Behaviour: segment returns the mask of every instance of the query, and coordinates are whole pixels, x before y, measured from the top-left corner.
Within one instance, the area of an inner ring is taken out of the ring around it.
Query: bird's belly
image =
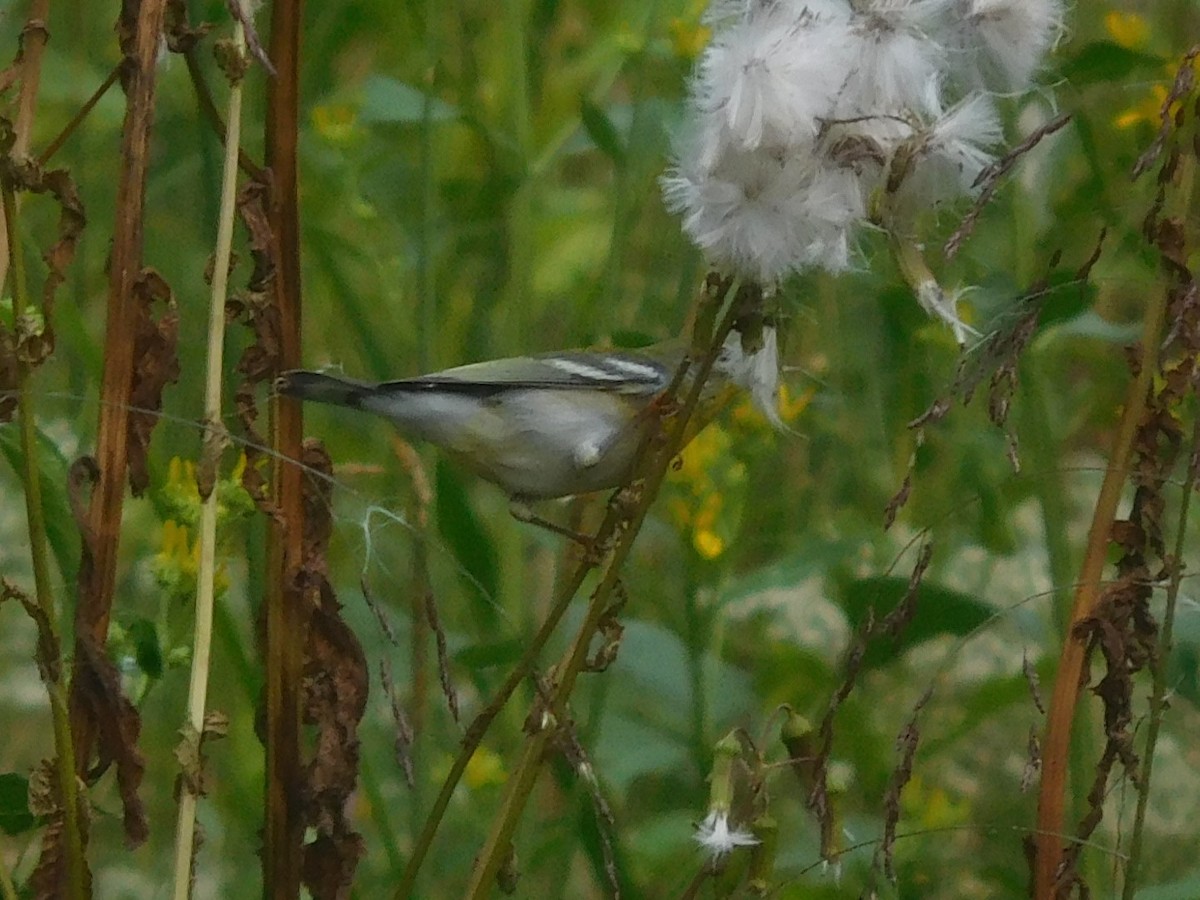
[[[493,419],[472,430],[481,443],[488,444],[498,433],[503,436],[493,444],[494,454],[480,453],[477,447],[455,448],[453,452],[482,476],[504,487],[510,494],[536,500],[590,492],[618,486],[627,478],[639,442],[621,431],[628,426],[617,402],[597,404],[595,409],[583,407],[570,392],[515,392],[487,411]]]

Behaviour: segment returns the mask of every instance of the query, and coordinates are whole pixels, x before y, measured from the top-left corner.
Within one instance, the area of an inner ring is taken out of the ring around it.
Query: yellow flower
[[[697,530],[693,538],[693,545],[700,556],[707,560],[715,559],[723,553],[726,545],[724,540],[712,530]]]
[[[187,527],[169,519],[163,523],[162,538],[157,560],[160,566],[173,568],[182,574],[194,576],[198,567],[198,543],[194,546],[190,545]]]
[[[1155,84],[1151,89],[1151,93],[1135,106],[1128,109],[1118,115],[1114,122],[1117,128],[1124,129],[1132,128],[1144,122],[1156,127],[1160,121],[1162,106],[1167,96],[1167,88],[1161,84]]]
[[[669,474],[670,483],[677,489],[667,502],[668,513],[682,532],[691,532],[691,544],[698,555],[705,560],[712,560],[723,554],[737,528],[746,475],[745,465],[732,454],[733,439],[728,431],[714,423],[699,433],[684,451],[677,468]]]
[[[700,22],[680,17],[671,20],[669,27],[672,51],[680,59],[689,62],[695,60],[700,54],[711,38],[711,29]]]
[[[507,777],[502,760],[499,755],[483,747],[478,747],[468,762],[463,776],[466,783],[471,789],[477,789],[491,785],[503,784]]]
[[[315,129],[320,136],[331,143],[345,143],[354,137],[357,120],[356,113],[352,105],[343,104],[324,104],[316,106],[312,111],[311,120]]]
[[[778,409],[781,419],[786,423],[791,423],[801,415],[816,394],[816,388],[812,386],[807,387],[794,395],[787,385],[780,385],[778,400]],[[750,425],[766,428],[772,426],[748,397],[733,408],[732,415],[734,422],[740,425]]]
[[[1143,47],[1149,40],[1149,27],[1144,17],[1132,12],[1109,11],[1105,17],[1105,28],[1117,44],[1128,49],[1137,49]]]
[[[902,794],[902,806],[905,814],[917,820],[923,828],[932,829],[948,828],[963,824],[970,818],[970,806],[966,800],[954,800],[944,788],[926,783],[919,775],[914,775]]]

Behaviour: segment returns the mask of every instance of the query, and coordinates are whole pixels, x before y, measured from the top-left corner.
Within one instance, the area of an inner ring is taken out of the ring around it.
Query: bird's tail
[[[293,370],[282,374],[275,381],[275,388],[279,394],[298,398],[303,400],[352,407],[359,407],[363,398],[371,392],[373,385],[307,370]]]

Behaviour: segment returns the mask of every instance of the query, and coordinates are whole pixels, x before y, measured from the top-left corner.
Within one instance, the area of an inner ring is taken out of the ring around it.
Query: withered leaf
[[[97,729],[98,752],[102,767],[115,762],[118,787],[124,814],[124,828],[127,841],[132,847],[141,844],[149,834],[146,812],[138,793],[145,769],[144,761],[137,744],[141,726],[140,714],[120,690],[120,673],[109,657],[87,632],[76,636],[76,662],[74,676],[74,694],[85,706]]]
[[[150,438],[161,411],[163,391],[166,385],[178,382],[180,371],[177,350],[179,316],[172,293],[166,282],[154,269],[142,269],[132,288],[136,309],[134,341],[134,359],[128,423],[128,465],[131,490],[134,496],[140,496],[149,484],[147,461]],[[165,304],[165,309],[156,322],[151,309],[155,303]]]
[[[17,407],[18,397],[17,393],[21,377],[21,367],[17,359],[15,336],[4,323],[0,323],[0,424],[11,421]]]
[[[366,707],[370,679],[365,656],[357,637],[341,618],[339,605],[327,578],[326,552],[332,528],[329,500],[331,461],[318,441],[306,441],[303,452],[306,473],[303,501],[306,510],[300,582],[306,601],[311,605],[303,687],[304,721],[316,727],[315,750],[305,769],[305,818],[319,832],[316,840],[304,847],[304,880],[317,898],[347,897],[355,868],[364,851],[361,837],[352,830],[345,807],[356,786],[360,754],[358,726]]]

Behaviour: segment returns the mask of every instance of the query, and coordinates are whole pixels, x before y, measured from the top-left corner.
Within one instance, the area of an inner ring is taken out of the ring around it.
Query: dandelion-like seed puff
[[[1003,135],[992,96],[1024,91],[1061,31],[1062,0],[715,0],[706,18],[715,31],[690,84],[689,110],[672,167],[662,180],[666,203],[681,216],[684,230],[713,264],[771,287],[790,274],[813,269],[840,272],[850,267],[856,231],[869,224],[882,225],[896,242],[916,245],[916,223],[921,212],[976,193],[975,181],[1003,146]],[[955,307],[963,290],[942,290],[923,265],[914,269],[900,265],[924,308],[950,325],[961,344],[971,332]]]

